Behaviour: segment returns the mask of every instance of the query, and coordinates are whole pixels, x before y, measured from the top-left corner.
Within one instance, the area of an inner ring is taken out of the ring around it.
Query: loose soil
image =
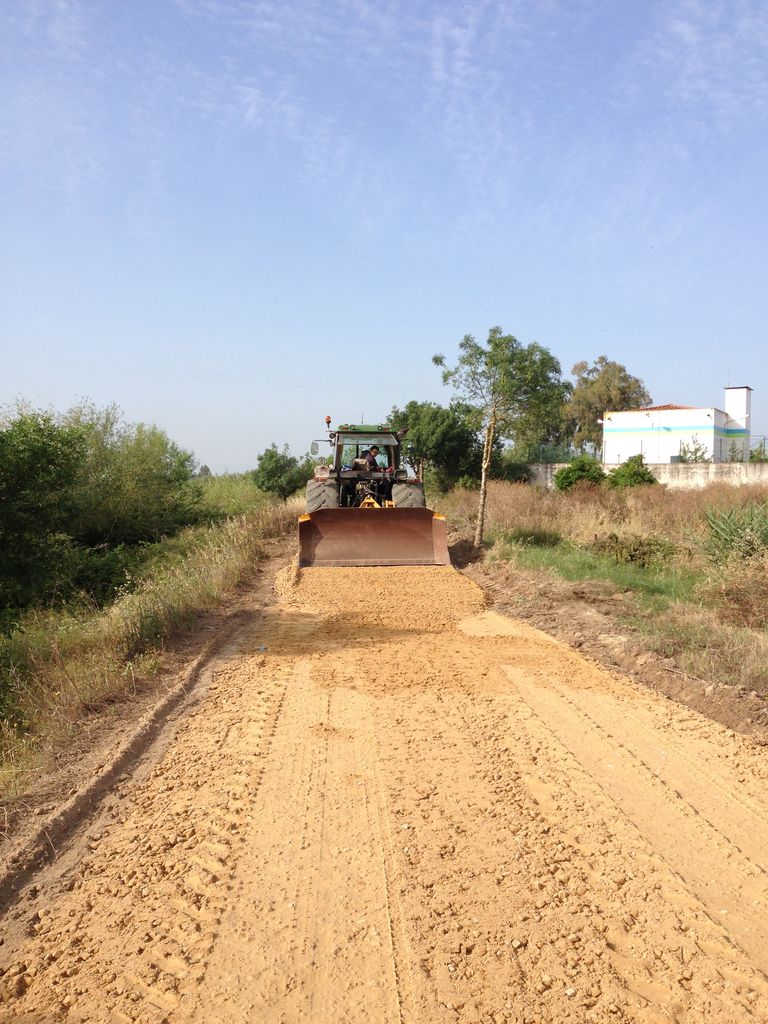
[[[754,742],[603,667],[533,626],[489,608],[484,590],[450,567],[282,570],[275,580],[276,598],[232,632],[202,673],[200,699],[153,751],[121,779],[83,829],[21,894],[3,924],[0,1021],[141,1022],[145,1024],[280,1022],[430,1024],[438,1022],[729,1024],[768,1020],[768,824],[766,751]]]
[[[507,561],[471,561],[472,555],[466,542],[452,548],[454,561],[464,565],[464,571],[486,591],[498,610],[536,626],[605,666],[630,676],[656,692],[681,703],[732,729],[750,736],[768,746],[768,696],[711,679],[702,679],[684,672],[675,665],[674,659],[661,656],[649,649],[649,639],[627,624],[632,611],[632,598],[607,581],[593,580],[572,583],[549,572],[519,569]]]

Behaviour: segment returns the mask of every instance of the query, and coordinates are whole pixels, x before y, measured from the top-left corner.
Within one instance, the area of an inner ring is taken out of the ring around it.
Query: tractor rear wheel
[[[423,484],[418,482],[413,483],[394,483],[392,491],[392,499],[396,508],[422,508],[426,507],[426,503]]]
[[[306,490],[307,512],[311,513],[324,508],[339,508],[339,498],[338,485],[333,482],[313,479],[307,482]]]

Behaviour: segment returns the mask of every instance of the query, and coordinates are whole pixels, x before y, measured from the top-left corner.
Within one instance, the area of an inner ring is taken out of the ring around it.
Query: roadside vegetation
[[[655,486],[616,488],[582,481],[566,491],[545,491],[527,486],[491,481],[488,500],[486,554],[489,559],[510,561],[522,570],[552,573],[572,582],[592,581],[626,597],[617,615],[643,635],[645,644],[690,674],[768,694],[768,488],[713,485],[705,489],[681,491]],[[440,508],[461,532],[470,537],[475,527],[476,495],[460,488],[439,501]]]
[[[258,486],[254,474],[198,475],[192,454],[181,449],[156,427],[125,424],[116,408],[99,409],[87,403],[60,415],[19,407],[4,415],[0,428],[0,790],[11,794],[40,749],[59,746],[76,733],[83,717],[136,688],[157,671],[168,639],[231,594],[259,560],[264,540],[292,530],[297,508]]]

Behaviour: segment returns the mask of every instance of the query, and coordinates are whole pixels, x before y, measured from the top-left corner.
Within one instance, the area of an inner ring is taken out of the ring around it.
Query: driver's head
[[[376,445],[372,445],[370,449],[370,453],[375,457],[377,457],[379,453],[380,448]]]

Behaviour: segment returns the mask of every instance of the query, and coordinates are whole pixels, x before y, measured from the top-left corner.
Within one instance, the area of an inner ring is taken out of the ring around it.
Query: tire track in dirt
[[[283,720],[265,767],[262,788],[254,806],[253,828],[245,839],[249,852],[235,878],[232,906],[223,923],[230,938],[210,957],[205,985],[192,1008],[185,1008],[179,1019],[209,1022],[258,1019],[262,1021],[318,1020],[347,1021],[369,1019],[398,1022],[401,1018],[386,876],[378,819],[370,793],[372,778],[364,768],[365,713],[356,694],[312,685],[306,665],[294,674]]]
[[[238,648],[218,658],[208,696],[178,731],[159,763],[126,779],[102,814],[21,900],[6,925],[0,1021],[68,1021],[157,1024],[339,1022],[345,1024],[603,1024],[607,1021],[659,1024],[738,1024],[768,1020],[764,852],[768,845],[764,751],[600,668],[532,628],[483,610],[484,596],[469,581],[446,567],[312,570],[278,579],[279,601],[243,630]]]
[[[201,983],[206,959],[215,942],[225,901],[226,880],[237,855],[242,804],[258,783],[258,760],[280,710],[285,685],[277,678],[262,693],[264,702],[252,708],[249,683],[256,665],[235,655],[215,660],[208,670],[212,677],[206,702],[180,729],[162,761],[144,777],[126,778],[79,842],[55,863],[42,886],[30,886],[21,902],[4,923],[5,950],[15,947],[14,959],[5,954],[0,1020],[44,1020],[59,1019],[125,1022],[139,1019],[150,1024],[166,1020],[186,986]]]
[[[764,816],[744,813],[744,805],[724,797],[719,789],[703,787],[682,759],[673,755],[662,776],[649,762],[659,757],[659,746],[640,731],[628,731],[620,715],[624,707],[601,704],[596,710],[586,711],[578,696],[574,699],[556,685],[544,688],[520,679],[515,684],[528,705],[550,727],[558,739],[593,776],[603,778],[602,787],[663,856],[676,865],[676,869],[714,915],[726,916],[741,945],[762,970],[768,969],[768,872],[756,858],[764,859],[768,851],[759,826]],[[727,822],[725,831],[716,822]]]

